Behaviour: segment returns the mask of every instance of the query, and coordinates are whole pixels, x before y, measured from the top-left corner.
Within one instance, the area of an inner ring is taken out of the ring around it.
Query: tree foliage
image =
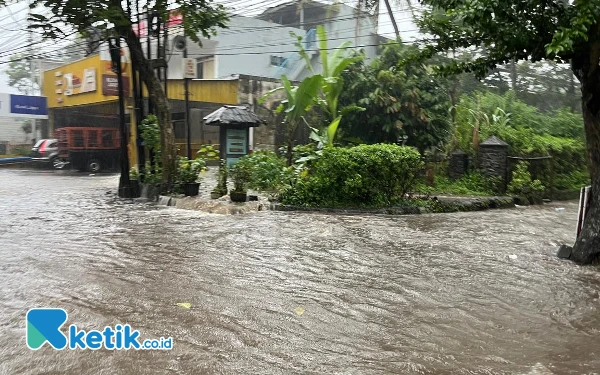
[[[340,104],[346,106],[354,105],[364,107],[367,111],[351,113],[343,118],[342,127],[345,136],[351,138],[359,138],[368,143],[395,142],[402,136],[408,136],[407,145],[415,146],[422,151],[431,147],[440,146],[448,138],[449,130],[448,111],[450,107],[447,83],[444,79],[434,76],[429,65],[422,63],[415,63],[400,67],[397,63],[416,51],[416,47],[400,45],[392,43],[384,47],[381,55],[370,64],[360,61],[349,68],[342,76],[346,85],[340,99]]]
[[[32,67],[31,62],[24,54],[16,54],[11,57],[5,72],[9,79],[8,81],[8,85],[15,88],[20,92],[26,95],[32,94],[39,89],[39,70],[34,67]]]

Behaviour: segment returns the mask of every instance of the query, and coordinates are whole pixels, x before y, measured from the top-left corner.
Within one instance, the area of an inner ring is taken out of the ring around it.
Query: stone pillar
[[[483,142],[479,146],[479,164],[481,172],[488,177],[498,177],[502,178],[503,186],[506,186],[507,169],[508,144],[507,144],[495,136],[492,137]]]
[[[467,172],[469,160],[468,154],[459,149],[451,153],[448,168],[448,174],[450,178],[456,180],[461,178]]]

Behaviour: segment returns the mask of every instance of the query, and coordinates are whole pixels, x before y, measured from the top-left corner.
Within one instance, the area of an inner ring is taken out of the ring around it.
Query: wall
[[[275,88],[281,87],[281,80],[250,76],[239,76],[238,103],[244,105],[250,105],[253,111],[267,123],[250,130],[253,140],[254,150],[269,150],[276,151],[278,146],[276,141],[277,139],[277,133],[281,130],[283,114],[275,114],[275,110],[279,104],[285,97],[285,93],[282,92],[272,95],[259,105],[260,98],[266,93]]]
[[[271,63],[271,56],[285,58],[297,50],[293,43],[297,40],[289,33],[293,32],[304,37],[305,31],[301,29],[290,27],[286,27],[266,21],[243,17],[233,17],[228,25],[229,29],[220,31],[216,38],[218,45],[216,49],[217,57],[217,77],[225,77],[235,74],[240,74],[267,77],[273,77],[279,68]]]
[[[26,136],[22,129],[22,126],[25,120],[26,119],[21,119],[4,117],[0,117],[0,143],[6,143],[4,142],[15,143],[30,143],[32,138],[32,133]]]
[[[108,75],[114,78],[116,75],[110,71],[110,62],[101,60],[99,54],[94,56],[44,72],[42,92],[48,99],[48,108],[58,108],[115,101],[119,98],[114,95],[103,95],[103,75]],[[73,86],[73,95],[67,95],[67,81],[66,77],[69,73],[75,76],[81,81],[81,87]],[[95,84],[88,87],[86,92],[82,92],[84,87],[84,78],[83,74],[85,69],[92,69],[96,71],[93,74]],[[129,74],[130,64],[123,64],[125,81],[129,82]]]

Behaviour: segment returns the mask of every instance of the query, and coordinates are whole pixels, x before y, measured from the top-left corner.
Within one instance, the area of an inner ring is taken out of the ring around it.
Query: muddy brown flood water
[[[262,212],[245,215],[220,215],[121,201],[106,192],[115,188],[118,178],[113,175],[88,176],[61,172],[0,170],[0,374],[529,374],[591,374],[600,372],[600,268],[578,266],[554,257],[559,242],[572,243],[577,206],[572,202],[496,211],[394,217]],[[126,322],[146,337],[174,337],[173,351],[54,350],[47,345],[36,351],[28,350],[25,339],[25,313],[32,307],[61,307],[69,313],[68,323],[89,330]],[[190,309],[175,305],[180,302],[191,303]]]

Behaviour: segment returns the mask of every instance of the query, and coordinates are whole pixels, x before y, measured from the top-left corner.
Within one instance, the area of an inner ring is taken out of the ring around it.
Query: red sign
[[[108,96],[118,96],[118,80],[116,75],[104,74],[102,77],[102,91],[103,95]],[[123,87],[123,91],[125,97],[129,96],[130,92],[129,77],[122,77]]]
[[[169,13],[169,19],[167,23],[167,28],[171,28],[183,24],[183,15],[178,13],[178,10],[171,10]],[[141,20],[140,22],[134,29],[135,34],[139,37],[146,37],[148,34],[147,20]]]

